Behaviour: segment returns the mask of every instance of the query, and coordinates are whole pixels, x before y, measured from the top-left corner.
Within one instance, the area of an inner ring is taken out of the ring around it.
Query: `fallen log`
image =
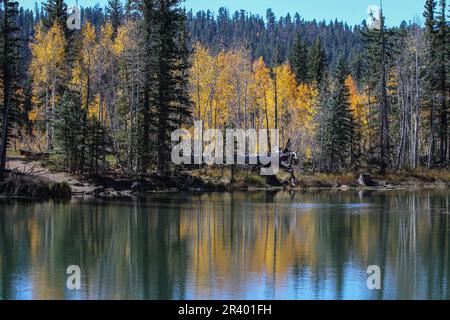
[[[31,151],[29,150],[25,150],[21,149],[20,152],[21,155],[27,158],[35,160],[39,160],[46,159],[50,157],[50,153],[38,152]]]

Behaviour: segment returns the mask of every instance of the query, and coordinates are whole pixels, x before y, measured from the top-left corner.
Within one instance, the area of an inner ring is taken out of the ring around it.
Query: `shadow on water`
[[[154,194],[128,201],[77,200],[58,202],[0,201],[0,299],[282,299],[449,299],[450,245],[449,190],[430,191],[390,191],[386,192],[328,191],[304,193],[271,192],[199,193]],[[70,265],[79,265],[82,273],[82,289],[74,292],[66,288],[66,268]],[[366,285],[368,265],[379,265],[382,271],[382,290],[369,290]]]

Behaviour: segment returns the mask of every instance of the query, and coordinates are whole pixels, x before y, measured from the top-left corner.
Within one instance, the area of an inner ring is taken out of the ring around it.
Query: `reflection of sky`
[[[351,300],[368,300],[377,299],[376,294],[379,292],[368,289],[366,284],[367,278],[366,267],[357,264],[347,263],[343,271],[343,282],[341,285],[342,290],[338,293],[336,289],[338,286],[335,276],[335,270],[331,269],[326,270],[325,277],[319,276],[307,267],[300,271],[300,276],[291,272],[287,275],[262,272],[263,273],[246,273],[245,280],[227,279],[228,286],[224,288],[214,285],[217,278],[202,284],[205,286],[199,289],[195,279],[195,274],[190,274],[190,278],[187,286],[189,289],[185,298],[189,300],[196,299],[201,300],[205,299],[226,300],[298,300],[334,300],[338,299]]]
[[[288,274],[274,273],[269,271],[257,272],[247,272],[235,278],[227,278],[226,276],[211,272],[208,280],[198,283],[196,273],[191,269],[184,285],[188,290],[181,297],[181,289],[176,286],[173,292],[173,299],[199,300],[204,299],[227,300],[272,300],[359,300],[411,298],[410,294],[417,299],[427,299],[427,288],[430,284],[425,280],[430,276],[429,272],[417,272],[415,281],[411,281],[410,275],[407,270],[403,270],[402,274],[388,266],[383,274],[382,281],[382,290],[369,290],[366,285],[367,279],[366,266],[350,259],[339,272],[335,267],[324,267],[319,275],[308,267],[296,271],[290,270]],[[66,290],[63,298],[76,300],[85,299],[110,299],[121,298],[144,299],[143,295],[137,292],[125,292],[123,288],[116,285],[112,291],[99,292],[103,283],[107,284],[114,283],[114,279],[106,277],[96,278],[90,284],[83,280],[82,287],[86,290]],[[14,293],[10,292],[9,299],[28,300],[35,298],[32,294],[37,290],[43,290],[34,286],[49,276],[41,272],[34,273],[25,271],[24,272],[13,275],[12,286]],[[444,293],[448,290],[448,281],[435,284],[442,287]],[[336,276],[341,271],[343,278],[339,286]],[[445,299],[445,296],[435,296],[434,299]],[[217,283],[226,284],[218,287]],[[408,286],[406,294],[404,285]],[[48,296],[53,295],[49,291]]]
[[[30,279],[30,275],[25,273],[26,274],[18,274],[14,276],[14,280],[12,281],[14,290],[15,291],[14,298],[14,299],[19,300],[29,300],[33,298],[33,289],[32,282]]]

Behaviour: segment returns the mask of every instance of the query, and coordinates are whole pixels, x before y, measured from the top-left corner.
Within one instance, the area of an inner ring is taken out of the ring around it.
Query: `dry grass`
[[[17,171],[7,172],[0,182],[0,195],[8,197],[22,197],[45,198],[66,198],[71,196],[71,189],[67,182],[55,182],[33,175],[25,174]]]
[[[388,172],[384,174],[373,174],[373,178],[381,184],[389,184],[395,186],[417,187],[424,186],[450,186],[450,171],[446,170],[434,170],[419,169],[415,170],[403,170],[395,172]],[[301,174],[296,174],[299,188],[339,188],[343,186],[354,187],[360,187],[357,181],[360,173],[353,173],[334,174],[325,174],[321,173],[309,175]],[[288,178],[288,174],[282,174],[281,176],[284,181]]]
[[[414,185],[421,184],[428,184],[439,183],[450,184],[450,171],[446,170],[437,170],[419,169],[414,170],[404,170],[396,172],[390,172],[383,175],[375,175],[375,179],[383,179],[390,183],[395,184],[405,184],[409,185],[414,184]]]
[[[246,170],[236,169],[235,167],[234,174],[234,181],[233,186],[239,188],[253,187],[256,188],[263,188],[267,187],[266,178],[258,174],[258,172],[253,172]],[[198,170],[190,171],[189,173],[194,176],[200,177],[205,180],[214,183],[224,182],[228,184],[231,180],[231,168],[229,167],[219,168],[213,167],[209,167]]]
[[[353,173],[333,174],[329,174],[319,173],[321,174],[307,175],[295,174],[298,182],[298,186],[302,188],[337,188],[343,186],[354,187],[358,186],[357,180],[359,175]]]
[[[380,183],[403,187],[415,187],[450,186],[450,171],[446,170],[433,170],[420,169],[416,170],[403,170],[395,172],[388,172],[384,174],[372,174],[373,178]],[[349,172],[340,174],[327,174],[323,173],[311,174],[306,174],[296,173],[296,176],[299,188],[341,188],[345,186],[353,188],[360,187],[358,183],[360,172]],[[253,173],[245,170],[236,170],[234,177],[236,186],[248,186],[260,188],[267,186],[265,177],[260,176],[257,172]],[[230,168],[226,167],[222,172],[222,168],[211,168],[193,171],[193,174],[212,181],[229,181],[231,177]],[[290,175],[284,172],[281,172],[277,175],[280,181],[288,181]]]

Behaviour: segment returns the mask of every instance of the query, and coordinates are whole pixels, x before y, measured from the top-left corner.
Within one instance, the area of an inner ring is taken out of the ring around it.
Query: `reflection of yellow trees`
[[[0,212],[0,293],[7,289],[10,298],[20,294],[11,289],[13,282],[4,281],[14,274],[24,272],[33,297],[40,299],[74,297],[65,288],[65,268],[71,264],[79,264],[83,272],[84,298],[174,298],[193,297],[211,297],[224,292],[241,297],[250,285],[261,290],[268,286],[274,291],[293,286],[292,279],[300,277],[317,285],[315,290],[323,290],[325,279],[333,279],[336,292],[342,292],[349,262],[364,276],[367,265],[378,264],[387,273],[384,285],[395,286],[395,297],[449,297],[442,284],[448,281],[450,258],[449,214],[449,195],[444,191],[426,191],[419,193],[398,191],[390,193],[364,193],[344,192],[308,193],[291,197],[284,193],[247,193],[176,196],[156,196],[134,203],[89,203],[16,205]]]
[[[423,243],[418,243],[418,239],[430,238],[437,250],[442,245],[448,246],[448,234],[444,243],[431,236],[433,232],[428,222],[428,216],[420,213],[417,208],[427,209],[427,200],[417,203],[419,197],[412,193],[391,196],[379,194],[386,203],[386,207],[379,210],[395,210],[396,214],[369,214],[373,208],[369,207],[358,207],[353,215],[348,213],[344,203],[360,203],[361,199],[353,193],[328,195],[324,198],[307,195],[302,196],[302,201],[313,202],[319,199],[327,203],[326,198],[332,203],[343,203],[342,209],[308,208],[294,210],[287,205],[270,205],[253,207],[258,213],[246,213],[250,209],[242,205],[241,200],[235,199],[235,204],[227,203],[226,209],[204,206],[198,207],[194,216],[191,212],[183,212],[181,223],[184,236],[192,242],[192,268],[198,295],[210,289],[210,282],[217,274],[222,276],[213,284],[218,288],[226,289],[234,278],[246,283],[245,275],[252,273],[264,277],[276,274],[278,282],[286,281],[296,267],[308,268],[318,278],[328,271],[323,268],[336,268],[344,272],[344,266],[339,261],[345,262],[351,259],[362,266],[362,275],[368,265],[374,264],[407,262],[408,269],[416,257],[418,245],[423,246],[423,255],[427,250]],[[404,262],[404,256],[409,258]],[[448,256],[443,260],[449,261]]]

